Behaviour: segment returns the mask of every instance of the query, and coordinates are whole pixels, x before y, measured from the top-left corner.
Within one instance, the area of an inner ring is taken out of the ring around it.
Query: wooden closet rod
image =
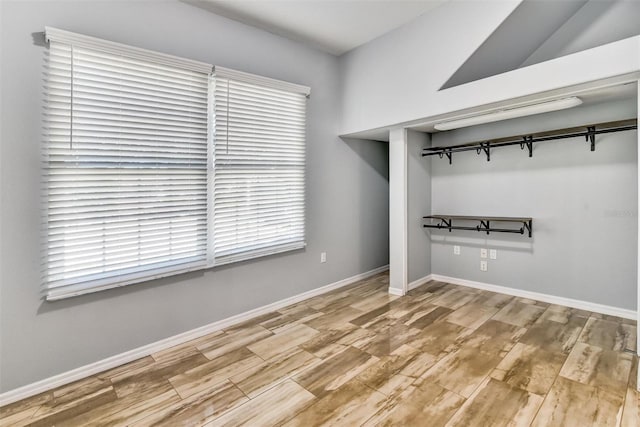
[[[429,156],[438,155],[441,159],[446,155],[451,165],[453,153],[468,151],[476,151],[478,155],[483,151],[487,157],[487,161],[490,161],[490,157],[491,149],[496,148],[515,145],[520,145],[521,149],[527,148],[530,158],[533,154],[533,143],[572,138],[579,137],[585,137],[586,141],[590,143],[590,147],[591,151],[595,151],[595,135],[624,131],[633,130],[637,129],[637,119],[624,120],[594,124],[577,127],[559,129],[525,135],[507,137],[498,139],[474,142],[443,147],[432,147],[423,149],[422,156]]]

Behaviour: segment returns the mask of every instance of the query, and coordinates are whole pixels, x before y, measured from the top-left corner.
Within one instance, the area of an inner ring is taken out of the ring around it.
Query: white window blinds
[[[48,119],[43,162],[46,204],[44,215],[45,235],[44,288],[47,299],[56,299],[204,267],[207,263],[208,237],[208,180],[211,158],[208,127],[211,110],[209,91],[211,66],[48,28],[46,38],[50,41],[46,111]]]
[[[217,265],[300,248],[305,246],[305,138],[306,98],[309,93],[309,88],[217,67],[214,74],[215,89],[214,212],[213,240],[215,261]]]

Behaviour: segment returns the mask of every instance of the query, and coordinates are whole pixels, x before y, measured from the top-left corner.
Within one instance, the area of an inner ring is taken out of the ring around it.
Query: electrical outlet
[[[326,252],[322,252],[321,254],[320,261],[321,263],[325,263],[326,261]]]
[[[497,259],[497,250],[495,249],[490,249],[489,253],[490,257],[490,259],[494,260]]]
[[[480,270],[484,272],[488,271],[488,265],[487,261],[480,261]]]
[[[456,245],[454,245],[453,249],[454,255],[460,255],[460,246]]]
[[[485,248],[481,248],[480,251],[480,256],[481,258],[485,258],[486,260],[487,256],[487,249]]]

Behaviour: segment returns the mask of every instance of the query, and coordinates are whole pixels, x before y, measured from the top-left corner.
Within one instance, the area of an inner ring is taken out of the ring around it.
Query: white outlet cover
[[[488,271],[488,266],[487,261],[481,261],[480,264],[480,270],[484,272]]]
[[[460,255],[460,246],[456,245],[454,245],[453,250],[454,254],[456,255]]]
[[[323,252],[322,251],[320,259],[321,258],[320,262],[322,263],[325,263],[326,261],[326,252]]]
[[[480,251],[480,257],[483,258],[487,258],[488,254],[487,253],[487,249],[485,248],[481,248]]]
[[[492,249],[489,251],[490,257],[490,259],[494,259],[493,260],[497,259],[497,251],[496,249]]]

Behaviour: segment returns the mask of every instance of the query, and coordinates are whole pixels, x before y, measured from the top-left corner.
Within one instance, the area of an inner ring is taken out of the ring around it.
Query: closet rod
[[[492,232],[523,234],[527,233],[529,237],[532,237],[533,225],[532,226],[533,219],[529,217],[495,217],[471,216],[449,215],[431,215],[423,217],[423,220],[436,220],[440,222],[423,224],[424,228],[444,229],[450,232],[453,230],[464,230],[482,232],[489,234]],[[520,228],[498,228],[490,226],[492,222],[521,223]],[[453,225],[453,221],[476,221],[478,224],[474,226]]]
[[[444,155],[449,159],[449,163],[452,164],[452,154],[457,152],[474,151],[478,154],[485,153],[487,157],[487,161],[490,161],[490,155],[491,149],[496,148],[515,145],[520,145],[521,149],[528,148],[529,157],[533,157],[533,143],[566,139],[578,137],[585,137],[586,141],[590,143],[590,147],[591,151],[595,151],[595,135],[632,130],[637,129],[637,119],[628,120],[602,123],[571,128],[559,129],[551,131],[485,141],[462,144],[445,147],[432,147],[423,149],[422,156],[429,156],[438,155],[441,159]]]

